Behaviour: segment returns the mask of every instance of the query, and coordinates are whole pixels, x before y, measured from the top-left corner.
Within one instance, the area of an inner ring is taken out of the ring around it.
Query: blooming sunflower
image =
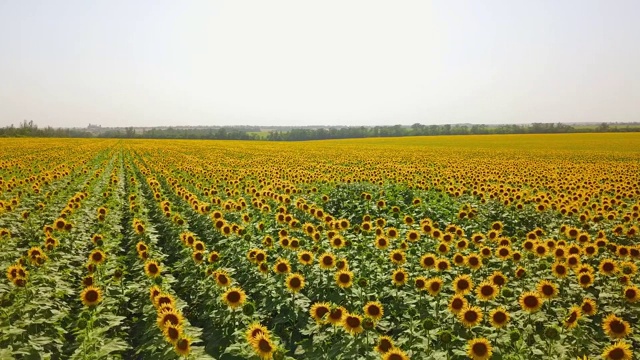
[[[500,271],[494,271],[492,275],[490,276],[489,280],[495,285],[499,287],[501,287],[505,285],[507,281],[507,279],[505,275]]]
[[[102,293],[101,289],[93,286],[89,286],[84,289],[81,293],[81,300],[84,305],[88,307],[92,307],[98,305],[102,300]]]
[[[581,308],[577,306],[572,306],[569,311],[568,315],[564,322],[565,327],[569,328],[570,329],[576,327],[579,319],[580,319],[581,315]]]
[[[375,321],[377,321],[381,319],[384,314],[384,312],[383,305],[378,301],[369,301],[368,303],[364,305],[363,310],[365,315]]]
[[[375,347],[375,351],[381,354],[384,354],[394,348],[394,343],[391,337],[387,336],[380,336],[378,339],[377,345]]]
[[[354,314],[346,314],[343,320],[342,325],[345,330],[352,335],[356,335],[360,333],[364,330],[362,326],[362,317],[358,315]]]
[[[420,264],[423,268],[427,269],[431,269],[435,267],[436,263],[436,256],[433,254],[429,253],[424,255],[423,255],[420,260]]]
[[[467,346],[467,355],[473,360],[486,360],[491,358],[492,354],[492,347],[489,341],[485,338],[475,338],[468,341]]]
[[[603,359],[610,360],[632,360],[632,353],[630,344],[622,340],[605,348],[602,354]]]
[[[305,281],[304,277],[300,274],[296,273],[292,273],[286,278],[285,283],[288,291],[294,293],[296,293],[300,291],[305,285]]]
[[[331,309],[328,316],[327,321],[331,324],[335,326],[337,326],[341,325],[345,316],[347,312],[345,308],[341,306],[339,306]]]
[[[613,260],[609,258],[602,260],[599,265],[599,270],[602,274],[610,276],[615,274],[617,271],[617,263]]]
[[[248,343],[252,344],[253,342],[257,340],[258,336],[261,335],[269,336],[269,332],[267,328],[259,323],[257,322],[253,322],[255,323],[250,324],[245,334],[245,337]]]
[[[379,235],[375,240],[375,247],[382,250],[382,249],[386,249],[389,245],[389,240],[383,235]]]
[[[592,285],[594,281],[594,277],[592,273],[590,272],[584,272],[582,273],[578,273],[577,276],[579,285],[583,288],[587,288],[591,286]]]
[[[537,292],[524,292],[519,298],[519,302],[523,310],[530,313],[537,312],[541,307],[543,303],[543,300]]]
[[[403,351],[399,349],[394,347],[382,356],[382,360],[408,360],[410,359],[408,355]]]
[[[299,252],[298,253],[298,258],[299,262],[303,265],[310,265],[313,263],[314,259],[313,253],[312,253],[308,251],[304,250]]]
[[[559,278],[563,278],[567,276],[568,274],[568,267],[563,263],[559,262],[555,262],[552,266],[552,273],[555,277]]]
[[[605,333],[612,339],[620,339],[625,337],[631,333],[632,331],[631,327],[628,322],[618,317],[614,314],[610,314],[603,320],[602,327]]]
[[[421,276],[422,277],[419,277],[415,278],[414,283],[415,288],[419,291],[424,291],[426,290],[427,280],[426,278]]]
[[[315,303],[311,306],[310,311],[310,313],[311,317],[315,320],[317,324],[322,324],[326,321],[323,317],[331,311],[330,305],[327,303]]]
[[[392,281],[395,286],[401,286],[405,284],[407,282],[408,278],[408,273],[402,268],[397,268],[392,274]]]
[[[508,323],[510,319],[510,315],[509,314],[504,307],[499,307],[491,311],[490,315],[490,319],[491,325],[495,328],[500,328],[504,327]]]
[[[161,272],[161,268],[159,264],[154,260],[149,260],[145,262],[144,269],[146,275],[150,277],[157,277]]]
[[[157,324],[162,331],[168,324],[172,324],[178,326],[182,325],[183,317],[178,311],[172,308],[165,308],[159,312],[157,318]]]
[[[165,338],[167,342],[168,342],[175,345],[175,344],[182,336],[182,327],[179,325],[175,325],[171,323],[167,324],[162,331]]]
[[[538,283],[537,288],[537,290],[540,296],[544,299],[551,299],[557,297],[559,292],[558,289],[557,285],[556,285],[551,282],[547,280],[542,280]]]
[[[587,315],[594,315],[597,311],[597,306],[595,300],[594,300],[590,298],[584,298],[582,303],[581,306],[581,312]]]
[[[435,297],[439,294],[442,288],[443,284],[443,279],[439,277],[434,277],[436,278],[431,278],[427,280],[426,288],[430,295]]]
[[[452,283],[453,289],[455,293],[461,295],[465,295],[473,290],[474,285],[472,280],[470,276],[466,275],[459,275],[454,279]]]
[[[335,257],[333,254],[329,253],[323,253],[319,258],[319,265],[321,269],[328,270],[334,267],[335,265]]]
[[[480,308],[476,306],[467,306],[460,311],[457,315],[460,322],[462,322],[465,327],[470,328],[475,326],[479,324],[482,320],[483,316],[482,312]]]
[[[633,285],[631,285],[624,288],[624,296],[625,300],[631,303],[634,303],[640,301],[640,290],[637,286]]]
[[[225,292],[222,296],[222,300],[231,308],[234,309],[243,305],[246,299],[245,292],[241,288],[237,287],[232,287]]]
[[[271,359],[276,350],[276,348],[270,339],[268,335],[263,334],[259,334],[255,340],[251,344],[256,354],[262,359]]]
[[[466,263],[469,268],[473,270],[477,270],[482,267],[482,261],[480,257],[475,254],[471,254],[466,257]]]
[[[497,286],[492,283],[488,281],[483,281],[476,289],[476,294],[478,298],[482,301],[488,301],[494,299],[498,294],[499,290]]]
[[[352,272],[347,270],[342,270],[335,273],[335,280],[337,284],[340,288],[348,288],[352,286],[354,276]]]
[[[460,295],[454,295],[451,299],[448,305],[448,308],[451,313],[456,314],[460,313],[468,304],[467,300],[462,296]]]
[[[174,350],[177,354],[181,356],[186,357],[190,354],[191,348],[191,339],[187,337],[181,337],[174,345]]]
[[[291,267],[289,261],[285,259],[281,258],[279,258],[276,262],[273,267],[274,272],[278,274],[285,274],[290,272],[291,271]]]
[[[397,265],[401,265],[405,263],[406,261],[406,257],[405,252],[399,249],[396,249],[391,252],[389,256],[391,261],[395,264]]]

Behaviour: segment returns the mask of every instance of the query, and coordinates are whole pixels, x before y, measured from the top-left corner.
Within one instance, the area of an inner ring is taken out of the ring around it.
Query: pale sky
[[[130,1],[61,1],[0,0],[0,127],[30,119],[41,126],[84,127],[90,123],[108,126],[225,125],[368,125],[472,123],[494,123],[640,121],[640,1],[561,1],[432,1],[274,1]]]

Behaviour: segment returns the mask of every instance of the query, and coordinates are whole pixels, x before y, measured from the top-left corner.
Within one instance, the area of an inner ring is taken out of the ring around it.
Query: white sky
[[[150,1],[20,1],[0,0],[0,127],[29,119],[41,126],[84,127],[90,123],[112,126],[194,125],[382,125],[406,124],[570,122],[583,121],[640,121],[640,1],[400,1]]]

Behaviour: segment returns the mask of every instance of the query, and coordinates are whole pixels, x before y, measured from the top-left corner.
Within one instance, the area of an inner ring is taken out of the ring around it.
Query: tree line
[[[535,134],[558,133],[595,132],[640,132],[640,124],[636,123],[623,125],[604,123],[594,126],[576,127],[561,123],[537,123],[522,125],[515,124],[505,125],[487,125],[483,124],[465,125],[425,125],[417,123],[408,127],[399,125],[390,126],[360,127],[300,128],[292,128],[280,131],[271,131],[261,136],[258,131],[248,131],[244,129],[259,130],[250,127],[240,128],[228,127],[214,128],[166,128],[162,129],[154,128],[140,132],[132,127],[105,130],[95,134],[91,132],[77,129],[65,129],[48,127],[40,128],[31,121],[24,120],[18,127],[11,126],[0,128],[0,137],[85,137],[118,138],[165,139],[199,139],[232,140],[298,141],[332,139],[417,136],[460,135],[489,134]]]

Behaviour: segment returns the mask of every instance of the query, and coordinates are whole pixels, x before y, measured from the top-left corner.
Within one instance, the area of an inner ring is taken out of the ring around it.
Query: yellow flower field
[[[638,267],[640,256],[640,133],[604,134],[502,135],[387,138],[299,142],[71,139],[0,139],[0,266],[7,275],[0,285],[0,358],[289,359],[570,359],[582,358],[633,359],[640,348],[640,293]]]

